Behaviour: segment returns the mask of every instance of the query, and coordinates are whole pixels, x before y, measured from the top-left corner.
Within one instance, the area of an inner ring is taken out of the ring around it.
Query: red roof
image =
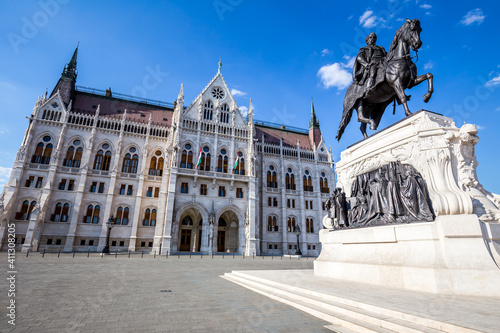
[[[255,128],[256,130],[256,138],[260,143],[262,140],[262,134],[264,134],[264,142],[267,143],[278,145],[280,144],[280,138],[284,139],[283,140],[283,146],[295,148],[297,147],[297,141],[298,139],[301,149],[308,150],[312,150],[310,142],[308,133],[302,133],[285,129],[275,128],[256,124]]]
[[[97,109],[97,106],[100,105],[99,117],[108,117],[118,119],[122,119],[125,108],[127,112],[126,120],[138,122],[147,123],[151,114],[152,118],[152,124],[170,127],[173,114],[173,109],[171,108],[147,104],[110,97],[103,96],[77,91],[76,91],[73,103],[72,110],[74,112],[94,115]]]

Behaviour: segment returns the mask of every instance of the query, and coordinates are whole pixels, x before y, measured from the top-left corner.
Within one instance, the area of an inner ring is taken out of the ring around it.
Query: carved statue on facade
[[[353,82],[347,90],[344,100],[342,118],[336,137],[339,141],[345,129],[350,121],[353,111],[356,110],[358,115],[358,121],[362,123],[360,128],[364,138],[367,138],[366,127],[370,123],[370,129],[376,130],[387,106],[396,101],[404,107],[406,117],[411,115],[407,102],[411,98],[405,94],[405,89],[410,89],[427,80],[428,84],[428,91],[423,97],[424,102],[428,102],[433,92],[433,76],[429,73],[417,76],[417,68],[411,59],[411,50],[416,52],[422,45],[420,38],[421,29],[419,20],[415,19],[406,21],[397,31],[386,55],[384,47],[375,45],[377,36],[373,33],[366,38],[367,46],[360,49],[353,68]]]

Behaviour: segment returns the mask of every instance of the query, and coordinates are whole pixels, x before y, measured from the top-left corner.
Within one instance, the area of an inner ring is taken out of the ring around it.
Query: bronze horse
[[[433,75],[429,73],[417,76],[416,71],[416,65],[412,62],[410,52],[410,47],[417,52],[421,46],[420,33],[422,30],[418,19],[408,20],[398,29],[392,42],[388,53],[383,63],[383,70],[380,70],[381,76],[377,75],[377,79],[374,86],[368,91],[363,87],[355,83],[351,84],[346,93],[343,106],[344,108],[341,121],[336,138],[339,141],[351,118],[354,109],[356,109],[358,114],[358,120],[361,124],[360,128],[364,138],[367,138],[366,129],[367,124],[370,124],[370,129],[376,130],[387,106],[396,100],[399,104],[403,104],[406,116],[412,115],[406,102],[412,97],[405,94],[405,89],[410,89],[426,80],[428,81],[428,91],[423,97],[425,104],[429,101],[433,92]]]

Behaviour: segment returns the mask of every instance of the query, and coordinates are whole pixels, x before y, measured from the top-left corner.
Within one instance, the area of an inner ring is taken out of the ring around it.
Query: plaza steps
[[[288,284],[257,276],[253,274],[248,274],[243,271],[235,271],[225,274],[220,277],[256,292],[310,314],[332,324],[324,327],[338,333],[367,332],[378,332],[383,333],[396,332],[413,333],[422,332],[435,333],[439,332],[462,333],[482,332],[468,328],[419,316],[372,305],[325,293]]]

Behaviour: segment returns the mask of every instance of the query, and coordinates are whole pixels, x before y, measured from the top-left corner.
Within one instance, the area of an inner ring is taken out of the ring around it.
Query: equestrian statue
[[[387,53],[383,47],[376,45],[377,37],[375,33],[368,35],[366,39],[367,46],[361,48],[353,66],[353,82],[347,90],[343,105],[343,113],[336,139],[340,139],[351,118],[354,109],[356,109],[364,138],[368,137],[366,131],[367,124],[371,124],[369,129],[376,130],[387,106],[392,103],[403,104],[406,116],[412,115],[406,102],[412,97],[405,94],[405,89],[410,89],[426,80],[428,81],[428,92],[422,97],[425,104],[429,101],[433,92],[433,75],[429,73],[417,76],[417,69],[411,58],[411,50],[415,50],[418,61],[418,50],[422,45],[420,34],[422,30],[418,19],[408,20],[398,29]]]

